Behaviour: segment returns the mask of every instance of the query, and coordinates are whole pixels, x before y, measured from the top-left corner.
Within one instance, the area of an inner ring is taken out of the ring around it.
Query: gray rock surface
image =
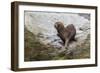
[[[76,35],[75,37],[77,41],[70,43],[69,47],[70,49],[69,51],[74,49],[76,46],[81,44],[85,42],[84,41],[87,37],[88,34],[90,34],[90,20],[89,20],[90,18],[88,14],[81,14],[81,15],[77,13],[76,14],[72,13],[57,13],[41,12],[25,12],[25,25],[29,31],[30,31],[36,35],[36,37],[37,35],[40,41],[41,42],[46,45],[49,45],[47,44],[51,45],[56,48],[61,48],[63,45],[62,46],[60,42],[62,42],[58,36],[57,37],[57,32],[55,28],[54,27],[54,23],[58,21],[59,21],[63,22],[65,27],[69,24],[74,24],[74,25],[76,29]]]

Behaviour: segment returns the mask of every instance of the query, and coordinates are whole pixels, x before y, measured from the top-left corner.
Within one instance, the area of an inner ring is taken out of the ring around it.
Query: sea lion
[[[55,25],[54,25],[58,33],[57,35],[58,35],[63,42],[66,49],[68,46],[70,41],[71,41],[75,40],[76,30],[76,29],[73,24],[70,24],[65,27],[64,28],[64,24],[61,22],[56,22]]]

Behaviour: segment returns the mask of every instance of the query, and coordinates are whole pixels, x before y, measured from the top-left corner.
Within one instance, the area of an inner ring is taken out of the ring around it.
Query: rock
[[[58,42],[62,42],[60,38],[57,36],[57,32],[55,28],[54,27],[54,23],[58,21],[60,21],[64,23],[64,26],[67,26],[69,24],[74,24],[74,25],[76,29],[76,34],[75,39],[76,37],[77,41],[70,43],[69,48],[71,50],[73,50],[76,46],[81,44],[85,42],[84,41],[87,37],[88,34],[90,34],[90,19],[89,14],[79,14],[75,13],[77,14],[71,13],[54,13],[50,12],[52,13],[44,12],[25,12],[25,25],[29,31],[30,31],[35,34],[39,38],[40,42],[44,43],[45,45],[49,44],[54,47],[57,48],[61,48],[63,45],[60,43]]]

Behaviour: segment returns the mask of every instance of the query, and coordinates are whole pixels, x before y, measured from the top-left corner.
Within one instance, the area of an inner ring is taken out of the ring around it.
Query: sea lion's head
[[[56,22],[55,25],[54,25],[57,30],[61,30],[64,29],[64,26],[62,22]]]

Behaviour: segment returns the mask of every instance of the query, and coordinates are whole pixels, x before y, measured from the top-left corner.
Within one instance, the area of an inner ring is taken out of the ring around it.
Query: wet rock
[[[55,28],[54,27],[54,23],[58,21],[59,21],[63,22],[65,27],[69,24],[73,24],[75,26],[76,30],[76,35],[75,37],[77,41],[72,42],[70,43],[67,51],[72,52],[72,50],[73,50],[78,46],[76,45],[80,45],[85,42],[86,37],[87,39],[88,34],[90,34],[90,15],[88,14],[82,14],[66,13],[56,13],[40,12],[25,12],[25,25],[29,31],[30,31],[36,35],[37,35],[40,41],[41,42],[45,44],[46,45],[50,44],[49,45],[51,46],[59,49],[59,48],[63,47],[61,39],[57,36],[57,32]],[[64,50],[65,49],[61,49],[60,51]]]

